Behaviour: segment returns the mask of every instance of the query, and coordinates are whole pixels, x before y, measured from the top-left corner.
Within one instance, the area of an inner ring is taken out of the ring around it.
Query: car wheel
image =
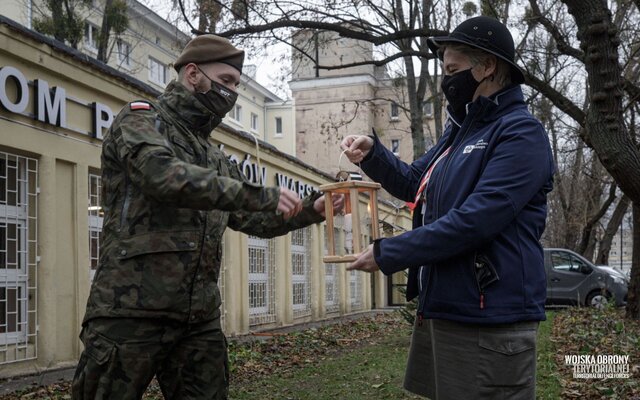
[[[585,302],[587,306],[591,306],[596,308],[601,309],[608,305],[609,301],[610,295],[607,291],[601,291],[597,290],[599,291],[594,291],[590,293],[587,297],[586,302]]]

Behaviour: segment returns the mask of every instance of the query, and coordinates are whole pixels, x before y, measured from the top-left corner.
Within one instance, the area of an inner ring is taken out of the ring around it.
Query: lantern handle
[[[344,179],[340,172],[342,171],[341,164],[342,159],[347,150],[347,148],[340,153],[338,165],[339,175],[338,173],[339,181],[342,181],[340,182],[347,180],[345,179]]]

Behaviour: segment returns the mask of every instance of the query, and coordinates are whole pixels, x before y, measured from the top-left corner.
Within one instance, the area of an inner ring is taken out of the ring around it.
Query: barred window
[[[275,239],[264,239],[249,235],[248,242],[249,268],[248,281],[249,279],[249,307],[250,325],[255,325],[274,322],[276,317],[274,288],[275,284],[274,277],[275,272],[274,268],[275,262]]]
[[[37,199],[38,191],[37,160],[8,153],[0,152],[0,364],[36,358],[37,352],[36,328],[37,322],[36,272],[37,262]]]
[[[89,173],[89,180],[88,218],[89,240],[90,270],[90,280],[92,281],[99,264],[100,248],[102,237],[103,211],[101,205],[101,177],[98,175]]]
[[[221,326],[224,332],[225,328],[226,314],[225,292],[225,283],[226,263],[225,250],[224,252],[226,237],[226,233],[222,238],[220,245],[222,250],[221,256],[220,273],[219,271],[218,285],[222,302],[220,313],[221,322]]]
[[[324,264],[325,274],[325,307],[327,313],[335,312],[339,310],[339,291],[338,266],[334,263]],[[327,227],[325,224],[324,229],[324,255],[328,254],[328,242]],[[339,229],[334,227],[334,238],[339,238]]]
[[[309,227],[291,232],[292,279],[293,307],[294,317],[306,316],[311,314],[310,293],[310,236],[311,232]]]

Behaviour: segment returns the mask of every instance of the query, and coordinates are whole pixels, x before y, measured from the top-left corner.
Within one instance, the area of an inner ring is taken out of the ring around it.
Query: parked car
[[[547,279],[547,304],[564,305],[583,305],[601,307],[612,301],[618,306],[626,305],[629,280],[625,275],[614,269],[607,266],[596,266],[580,255],[568,249],[554,248],[548,248],[543,250]]]

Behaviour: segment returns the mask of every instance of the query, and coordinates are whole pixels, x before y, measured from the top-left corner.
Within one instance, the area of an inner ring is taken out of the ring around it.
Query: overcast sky
[[[275,46],[270,46],[267,52],[268,56],[264,56],[258,57],[254,54],[246,54],[245,65],[253,64],[257,66],[256,81],[265,87],[279,95],[284,97],[288,96],[288,85],[282,81],[280,70],[281,66],[273,61],[290,52],[289,46],[282,44]],[[190,31],[190,27],[185,23],[176,1],[157,0],[138,0],[152,10],[167,20],[178,25],[179,28],[189,35],[193,36]],[[193,20],[192,22],[195,26],[198,20]],[[189,0],[184,0],[187,5]],[[282,91],[284,87],[287,91]],[[176,5],[172,4],[175,1]]]

